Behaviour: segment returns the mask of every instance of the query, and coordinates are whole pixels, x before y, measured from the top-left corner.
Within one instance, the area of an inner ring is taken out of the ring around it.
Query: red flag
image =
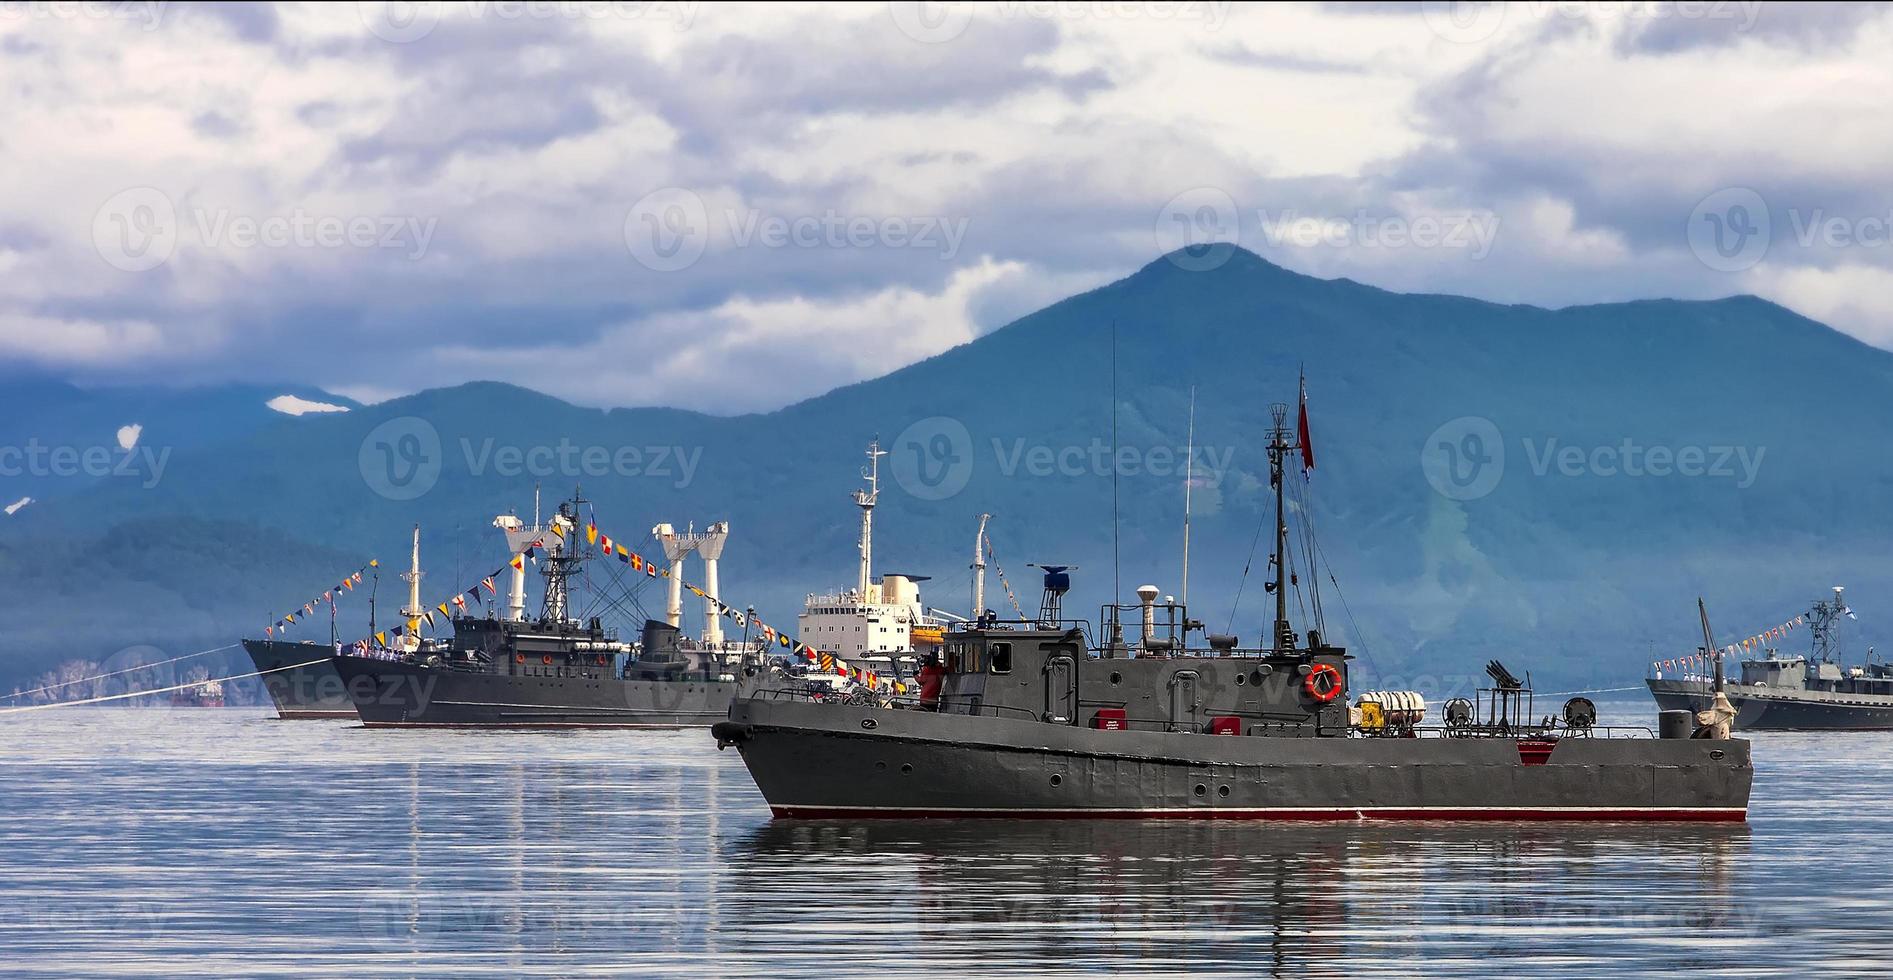
[[[1300,447],[1304,471],[1312,470],[1315,466],[1308,415],[1305,374],[1300,381],[1297,437]]]

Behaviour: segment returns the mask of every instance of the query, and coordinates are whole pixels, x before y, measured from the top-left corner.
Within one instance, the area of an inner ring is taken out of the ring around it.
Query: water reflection
[[[690,978],[1076,974],[1131,970],[1198,977],[1275,975],[1592,976],[1604,969],[1669,974],[1683,969],[1781,975],[1893,973],[1880,933],[1893,891],[1877,857],[1893,819],[1882,788],[1893,782],[1893,736],[1759,739],[1756,806],[1751,825],[934,821],[773,822],[735,754],[714,752],[703,732],[618,734],[394,732],[171,712],[150,737],[122,738],[82,717],[44,717],[0,732],[0,973],[146,976],[167,974],[432,976],[629,973]]]
[[[1574,936],[1744,929],[1747,921],[1731,889],[1735,868],[1748,855],[1750,836],[1743,825],[1125,822],[777,822],[751,833],[732,860],[740,875],[762,885],[759,904],[824,902],[824,915],[904,915],[919,947],[983,950],[1017,966],[1047,969],[1172,960],[1200,969],[1308,970],[1364,956],[1525,957],[1567,954]],[[822,865],[860,869],[845,891],[825,889],[806,872]]]

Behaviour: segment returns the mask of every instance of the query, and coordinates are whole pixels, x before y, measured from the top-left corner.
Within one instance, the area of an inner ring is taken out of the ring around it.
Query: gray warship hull
[[[644,680],[614,677],[607,669],[545,668],[545,676],[485,672],[358,656],[338,657],[336,668],[353,696],[353,709],[367,727],[652,728],[703,727],[726,718],[732,700],[756,690],[766,673],[736,674],[737,680]]]
[[[752,698],[733,703],[728,721],[714,728],[719,744],[737,747],[774,815],[781,818],[946,817],[1058,818],[1744,821],[1753,774],[1747,740],[1570,737],[1548,740],[1493,737],[1425,738],[1303,738],[1095,729],[1030,720]]]
[[[1740,730],[1893,730],[1893,696],[1867,693],[1758,688],[1731,683],[1725,687],[1725,695],[1738,713],[1733,725]],[[1712,695],[1709,681],[1680,679],[1650,679],[1645,681],[1660,710],[1699,710],[1707,706]]]
[[[280,719],[289,720],[343,718],[354,719],[357,715],[354,702],[333,664],[335,648],[325,643],[245,640],[241,643],[254,664],[269,695]]]

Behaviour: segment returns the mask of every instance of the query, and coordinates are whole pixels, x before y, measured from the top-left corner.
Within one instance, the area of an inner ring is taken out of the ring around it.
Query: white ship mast
[[[403,638],[404,649],[412,650],[418,647],[418,638],[415,634],[415,625],[423,614],[420,597],[420,585],[422,577],[420,562],[420,527],[417,523],[413,529],[411,560],[410,570],[402,574],[402,578],[408,583],[409,591],[408,602],[402,613],[407,621],[408,629]]]
[[[972,603],[971,618],[977,622],[985,614],[985,567],[984,548],[986,527],[992,515],[988,513],[979,514],[972,564]]]
[[[870,459],[870,467],[863,471],[863,476],[868,482],[868,489],[853,491],[853,499],[862,512],[860,536],[858,548],[860,559],[857,590],[863,602],[870,601],[870,588],[872,581],[872,515],[878,499],[878,461],[886,452],[880,449],[877,439],[871,443],[867,453]]]

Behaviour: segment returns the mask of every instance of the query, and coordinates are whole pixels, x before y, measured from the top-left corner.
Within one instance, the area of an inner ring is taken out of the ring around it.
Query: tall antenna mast
[[[1121,595],[1119,481],[1117,457],[1119,446],[1118,419],[1118,344],[1117,321],[1113,318],[1111,337],[1111,426],[1112,444],[1111,467],[1113,558],[1113,583],[1112,602],[1116,603]]]
[[[1189,420],[1186,441],[1186,462],[1185,505],[1182,534],[1182,566],[1180,596],[1183,607],[1187,611],[1189,604],[1189,568],[1191,509],[1191,495],[1193,480],[1193,450],[1195,385],[1190,390]]]
[[[992,515],[988,513],[981,513],[978,518],[978,529],[976,535],[972,566],[972,617],[975,622],[979,621],[984,614],[985,608],[984,580],[986,564],[984,553],[986,526]]]
[[[1285,459],[1288,448],[1286,424],[1287,405],[1278,403],[1270,406],[1273,425],[1268,451],[1271,469],[1271,479],[1275,493],[1274,577],[1273,590],[1276,601],[1276,612],[1274,628],[1274,643],[1277,650],[1293,649],[1294,635],[1287,617],[1286,576],[1286,550],[1287,542],[1284,499]]]
[[[871,442],[867,454],[870,459],[870,467],[863,470],[863,476],[868,482],[868,489],[853,491],[854,502],[862,509],[860,538],[858,547],[860,558],[858,581],[858,591],[862,602],[867,602],[871,581],[872,551],[872,514],[878,499],[878,460],[887,453],[879,448],[878,438]]]

